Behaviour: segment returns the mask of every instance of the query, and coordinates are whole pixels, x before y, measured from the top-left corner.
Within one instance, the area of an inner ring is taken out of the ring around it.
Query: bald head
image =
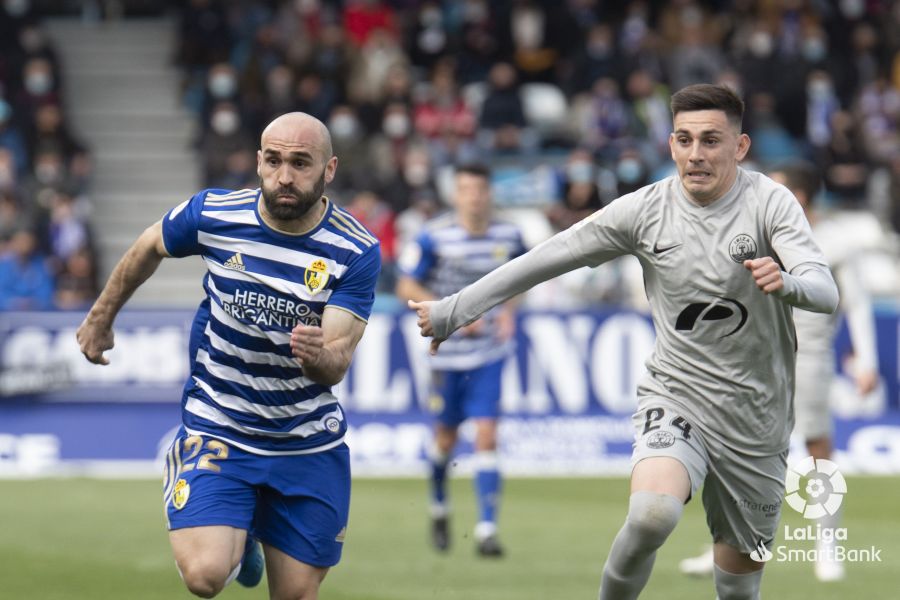
[[[324,162],[332,158],[333,152],[330,133],[325,125],[318,119],[308,114],[300,112],[293,112],[281,115],[272,121],[263,131],[261,137],[261,147],[264,152],[267,147],[292,148],[300,147],[311,154],[319,154]]]

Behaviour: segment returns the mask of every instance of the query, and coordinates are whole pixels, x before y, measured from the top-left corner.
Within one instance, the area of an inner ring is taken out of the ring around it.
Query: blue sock
[[[501,493],[501,479],[498,467],[496,452],[478,452],[475,457],[476,461],[475,486],[481,522],[496,523],[496,515]]]
[[[430,478],[432,499],[434,504],[442,507],[446,505],[446,482],[449,459],[449,455],[442,455],[435,448],[430,456],[431,474]]]

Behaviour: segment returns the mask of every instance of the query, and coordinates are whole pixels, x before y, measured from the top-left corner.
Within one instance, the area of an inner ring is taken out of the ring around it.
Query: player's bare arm
[[[113,323],[118,313],[137,288],[155,272],[164,257],[169,256],[163,242],[161,222],[156,222],[144,231],[116,265],[101,293],[77,331],[76,336],[81,351],[91,363],[106,365],[110,362],[103,354],[114,347]]]
[[[365,330],[366,322],[348,311],[332,307],[325,307],[321,326],[298,325],[292,330],[290,343],[293,355],[301,365],[305,376],[322,385],[335,385],[343,379],[350,364],[353,353]]]
[[[783,288],[784,284],[780,265],[775,262],[773,258],[767,256],[759,258],[744,261],[743,265],[750,272],[754,279],[758,288],[765,294],[771,294]]]

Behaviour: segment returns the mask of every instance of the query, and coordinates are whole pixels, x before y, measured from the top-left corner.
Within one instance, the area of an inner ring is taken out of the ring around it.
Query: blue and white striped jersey
[[[260,189],[239,191],[205,190],[168,212],[163,219],[163,241],[171,256],[201,255],[208,269],[203,281],[207,296],[197,311],[192,328],[190,346],[190,374],[182,398],[183,421],[188,432],[211,435],[258,454],[298,454],[325,450],[341,443],[347,428],[342,410],[330,387],[309,380],[291,354],[289,342],[291,329],[298,324],[319,325],[325,306],[338,307],[367,321],[374,299],[375,283],[380,270],[380,242],[354,218],[328,201],[323,218],[313,229],[302,235],[285,234],[266,226],[259,214]]]
[[[432,220],[414,242],[404,249],[399,262],[402,273],[413,278],[439,298],[451,295],[507,262],[525,252],[520,230],[514,224],[493,220],[483,235],[473,236],[461,225],[452,213]],[[509,356],[512,350],[512,341],[499,343],[496,336],[495,318],[499,308],[495,308],[483,316],[485,327],[479,335],[466,335],[458,331],[442,344],[437,355],[430,358],[432,367],[443,370],[470,370]]]

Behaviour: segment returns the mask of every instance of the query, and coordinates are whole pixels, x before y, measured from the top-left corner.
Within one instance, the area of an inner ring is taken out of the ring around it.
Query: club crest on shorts
[[[190,485],[185,479],[179,479],[175,484],[172,497],[172,504],[177,510],[181,510],[186,504],[190,495]]]
[[[655,431],[647,437],[646,445],[650,448],[655,449],[660,449],[667,448],[673,445],[675,441],[675,438],[673,434],[667,431]]]
[[[310,294],[314,295],[324,289],[330,277],[327,271],[327,266],[324,260],[320,259],[316,259],[305,269],[304,276],[304,282]]]
[[[325,428],[332,433],[337,433],[340,428],[340,422],[336,417],[331,417],[325,420]]]
[[[749,260],[755,258],[757,253],[757,245],[754,239],[750,236],[746,234],[740,234],[731,241],[729,247],[729,254],[733,261],[740,264],[745,260]]]

